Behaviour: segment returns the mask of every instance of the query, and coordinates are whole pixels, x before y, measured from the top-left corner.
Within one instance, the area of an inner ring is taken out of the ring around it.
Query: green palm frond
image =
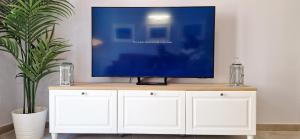
[[[4,51],[10,53],[18,62],[19,60],[19,53],[20,55],[19,47],[20,47],[18,43],[16,43],[16,41],[12,39],[8,38],[5,38],[1,37],[0,40],[0,51]]]
[[[72,14],[72,10],[73,6],[68,2],[64,0],[28,0],[18,0],[18,4],[14,4],[10,6],[12,10],[9,15],[5,17],[4,23],[7,28],[9,28],[9,34],[13,36],[16,35],[30,44],[46,33],[47,33],[47,29],[58,23],[64,17],[68,17]]]
[[[9,13],[11,9],[8,5],[12,4],[16,2],[16,0],[1,0],[0,3],[0,19],[2,19]]]
[[[60,64],[56,62],[62,60],[57,57],[61,54],[68,51],[67,49],[69,46],[64,42],[56,40],[52,40],[52,38],[50,41],[46,40],[39,40],[39,41],[38,45],[34,48],[30,49],[30,58],[32,59],[32,63],[28,70],[32,72],[28,74],[34,73],[35,77],[33,80],[38,81],[48,74],[55,72],[56,72],[55,68],[59,66]]]
[[[70,45],[63,39],[57,38],[54,37],[55,25],[59,24],[63,19],[72,15],[74,6],[66,0],[0,0],[0,51],[4,51],[9,53],[17,60],[18,66],[21,72],[15,76],[24,78],[24,114],[25,112],[25,102],[27,102],[27,112],[30,113],[34,112],[36,91],[38,84],[41,79],[49,74],[56,72],[56,68],[61,64],[57,63],[60,61],[59,55],[68,51],[67,49]]]
[[[2,22],[5,18],[7,14],[11,11],[11,7],[9,5],[16,3],[17,0],[0,0],[0,33],[3,32],[5,32],[5,30],[4,26]]]

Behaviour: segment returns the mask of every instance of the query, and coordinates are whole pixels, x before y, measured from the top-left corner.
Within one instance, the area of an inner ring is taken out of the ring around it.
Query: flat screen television
[[[214,47],[215,25],[215,6],[203,6],[201,7],[92,7],[92,77],[173,77],[196,78],[214,78]]]

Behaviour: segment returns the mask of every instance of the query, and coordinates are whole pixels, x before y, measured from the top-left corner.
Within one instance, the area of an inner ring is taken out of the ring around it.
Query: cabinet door
[[[117,91],[105,90],[56,90],[54,91],[50,91],[50,132],[53,133],[117,133]]]
[[[118,133],[131,133],[154,134],[185,134],[185,91],[118,91]]]
[[[256,128],[256,93],[248,91],[240,92],[218,92],[220,91],[208,92],[204,91],[200,92],[192,91],[187,91],[187,102],[186,106],[187,112],[187,131],[186,129],[187,134],[192,134],[199,135],[203,134],[218,135],[254,135]]]

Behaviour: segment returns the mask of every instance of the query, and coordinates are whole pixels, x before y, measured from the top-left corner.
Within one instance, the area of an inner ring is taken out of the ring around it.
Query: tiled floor
[[[123,137],[121,137],[117,135],[80,135],[64,134],[60,134],[58,139],[246,139],[246,137],[244,136],[186,136],[166,135],[126,135]],[[293,131],[275,131],[277,132],[269,131],[258,131],[257,134],[256,139],[300,139],[300,131],[297,132]],[[15,137],[14,132],[10,132],[0,136],[0,139],[15,139]],[[51,139],[50,133],[46,133],[44,138],[42,139]]]

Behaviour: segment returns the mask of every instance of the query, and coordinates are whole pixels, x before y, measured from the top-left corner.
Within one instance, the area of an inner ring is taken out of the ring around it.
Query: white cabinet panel
[[[87,90],[89,91],[81,90],[57,90],[53,91],[50,91],[50,131],[56,133],[54,132],[65,133],[117,133],[117,91],[103,90]]]
[[[255,92],[225,92],[213,91],[203,92],[187,91],[187,102],[186,106],[187,112],[187,134],[203,134],[228,135],[226,134],[235,135],[239,135],[248,134],[250,135],[255,134],[255,106]]]
[[[185,134],[185,92],[181,91],[133,91],[119,91],[118,98],[118,133],[134,133],[157,134]]]

